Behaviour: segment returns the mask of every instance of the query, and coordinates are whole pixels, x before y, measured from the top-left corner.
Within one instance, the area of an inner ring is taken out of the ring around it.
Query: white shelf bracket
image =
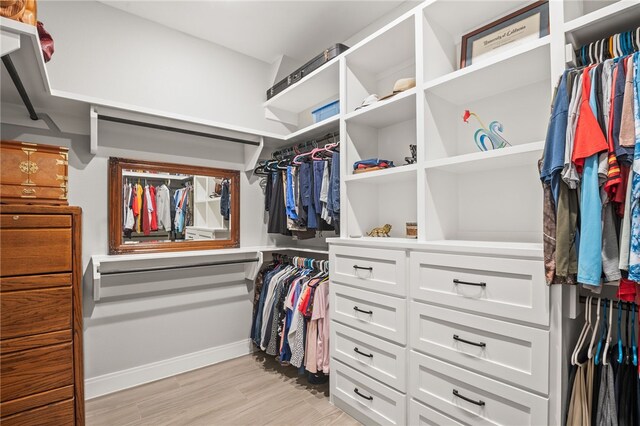
[[[269,120],[276,121],[291,125],[298,126],[298,115],[294,113],[277,108],[273,107],[265,107],[265,118]]]
[[[0,41],[1,56],[4,56],[20,49],[20,35],[2,29],[1,34],[1,43]]]
[[[260,136],[260,142],[258,146],[246,145],[244,147],[244,153],[245,171],[250,171],[254,169],[259,159],[263,149],[264,145],[264,138]]]
[[[90,153],[95,155],[98,151],[98,114],[95,106],[91,105],[90,110]]]
[[[577,63],[575,52],[574,45],[570,43],[565,45],[565,61],[568,67],[576,67]]]

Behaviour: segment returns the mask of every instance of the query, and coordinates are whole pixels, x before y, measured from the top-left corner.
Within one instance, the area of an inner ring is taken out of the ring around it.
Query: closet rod
[[[39,119],[39,118],[28,95],[24,86],[9,54],[5,54],[7,55],[2,56],[2,61],[18,92],[25,106],[29,113],[30,118],[35,121]]]
[[[209,133],[202,132],[174,127],[150,123],[134,120],[98,114],[98,119],[100,120],[149,128],[171,132],[181,133],[191,135],[226,141],[240,143],[250,145],[259,146],[260,142],[253,141],[237,138]]]
[[[125,271],[112,271],[100,272],[99,268],[98,271],[101,275],[121,275],[133,273],[138,273],[158,271],[169,270],[178,270],[183,269],[204,267],[217,266],[223,266],[228,265],[250,263],[259,262],[260,258],[252,258],[250,259],[233,260],[225,261],[213,262],[196,264],[172,266],[152,268],[145,268],[129,269]]]
[[[623,300],[622,305],[622,309],[630,311],[631,309],[630,307],[632,302],[624,302]],[[596,306],[599,302],[603,303],[605,299],[598,298],[594,297],[592,301],[592,306]],[[617,309],[620,302],[615,300],[609,299],[612,303],[612,306]],[[585,304],[586,302],[586,297],[584,296],[580,296],[580,303]],[[637,304],[634,310],[638,313],[638,307]]]

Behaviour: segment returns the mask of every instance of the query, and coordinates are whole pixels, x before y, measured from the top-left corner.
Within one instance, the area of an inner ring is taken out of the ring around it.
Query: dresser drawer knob
[[[458,335],[454,334],[453,337],[454,340],[457,341],[467,344],[475,346],[484,348],[486,347],[486,343],[482,342],[478,342],[478,343],[466,340],[459,337]]]
[[[16,215],[15,215],[12,217],[14,221],[15,219],[16,221],[19,220],[20,216]]]
[[[357,353],[366,357],[373,358],[373,354],[368,354],[361,351],[356,347],[355,346],[354,351]]]
[[[367,400],[372,401],[373,400],[373,396],[368,396],[361,393],[358,389],[359,388],[354,388],[354,393],[355,393],[362,398]]]
[[[485,406],[485,402],[481,400],[477,400],[477,401],[464,396],[459,393],[458,390],[454,389],[453,390],[453,395],[462,399],[468,402],[478,406]]]
[[[459,284],[472,286],[483,287],[483,288],[486,287],[487,284],[484,282],[475,283],[473,282],[464,281],[457,279],[453,279],[453,283],[457,285]]]
[[[367,311],[361,309],[356,306],[355,305],[353,309],[355,310],[355,311],[370,315],[374,314],[373,313],[371,310]]]

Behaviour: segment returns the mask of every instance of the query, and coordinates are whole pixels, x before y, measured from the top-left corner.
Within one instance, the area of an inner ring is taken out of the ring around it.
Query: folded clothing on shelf
[[[355,162],[353,167],[354,169],[354,173],[359,173],[367,171],[371,171],[384,169],[392,167],[395,167],[392,161],[381,159],[375,158],[377,159],[371,159],[363,160]]]

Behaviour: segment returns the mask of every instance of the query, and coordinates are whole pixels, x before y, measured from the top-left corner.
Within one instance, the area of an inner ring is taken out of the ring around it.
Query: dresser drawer
[[[18,185],[10,185],[2,184],[0,187],[0,198],[5,202],[37,203],[56,204],[67,204],[67,187],[61,187],[28,186]]]
[[[50,273],[59,272],[68,272],[72,270],[72,230],[64,228],[43,228],[39,229],[2,229],[0,241],[0,276]]]
[[[405,425],[406,409],[406,400],[404,395],[368,377],[352,368],[335,361],[332,365],[331,380],[331,392],[333,397],[352,407],[377,424]]]
[[[539,361],[549,359],[549,332],[533,328],[420,303],[412,301],[410,317],[410,343],[412,347],[428,354],[496,378],[496,379],[524,386],[547,395],[549,382],[548,371],[548,363]]]
[[[7,417],[2,417],[2,426],[69,426],[75,424],[74,399],[67,400],[44,406],[23,412]]]
[[[42,215],[18,214],[14,215],[8,214],[0,214],[0,229],[21,228],[70,228],[72,225],[72,219],[70,215]]]
[[[332,357],[402,392],[406,392],[405,370],[406,366],[406,349],[333,321],[331,325],[331,349]]]
[[[35,394],[5,402],[4,401],[0,403],[0,411],[2,414],[3,418],[1,423],[4,424],[4,417],[29,410],[32,410],[38,407],[42,407],[46,405],[55,403],[61,401],[71,399],[74,397],[74,385],[70,385],[64,387],[55,389],[48,391]]]
[[[421,403],[414,400],[411,400],[409,404],[409,415],[408,424],[414,426],[448,426],[452,425],[463,426],[463,424]]]
[[[410,262],[411,286],[410,294],[412,298],[486,314],[544,325],[549,325],[549,289],[544,280],[544,270],[542,261],[510,259],[437,253],[412,252]]]
[[[406,295],[406,282],[405,277],[406,261],[406,255],[404,251],[375,249],[358,247],[338,246],[330,246],[330,275],[333,281],[371,290],[401,296]]]
[[[355,328],[402,344],[406,344],[406,300],[337,284],[332,282],[330,286],[330,294],[331,318]]]
[[[548,421],[548,399],[533,394],[427,356],[411,351],[410,356],[410,392],[413,397],[465,424],[492,425],[546,425]]]
[[[1,308],[0,315],[0,327],[2,331],[1,340],[72,328],[72,287],[68,287],[10,292],[5,292],[0,295]]]
[[[66,343],[58,345],[45,347],[3,355],[0,358],[0,400],[7,401],[73,384],[73,378],[72,343]]]
[[[0,291],[4,292],[9,291],[27,290],[45,288],[71,286],[72,284],[72,273],[62,273],[60,274],[30,275],[7,277],[0,280]]]

